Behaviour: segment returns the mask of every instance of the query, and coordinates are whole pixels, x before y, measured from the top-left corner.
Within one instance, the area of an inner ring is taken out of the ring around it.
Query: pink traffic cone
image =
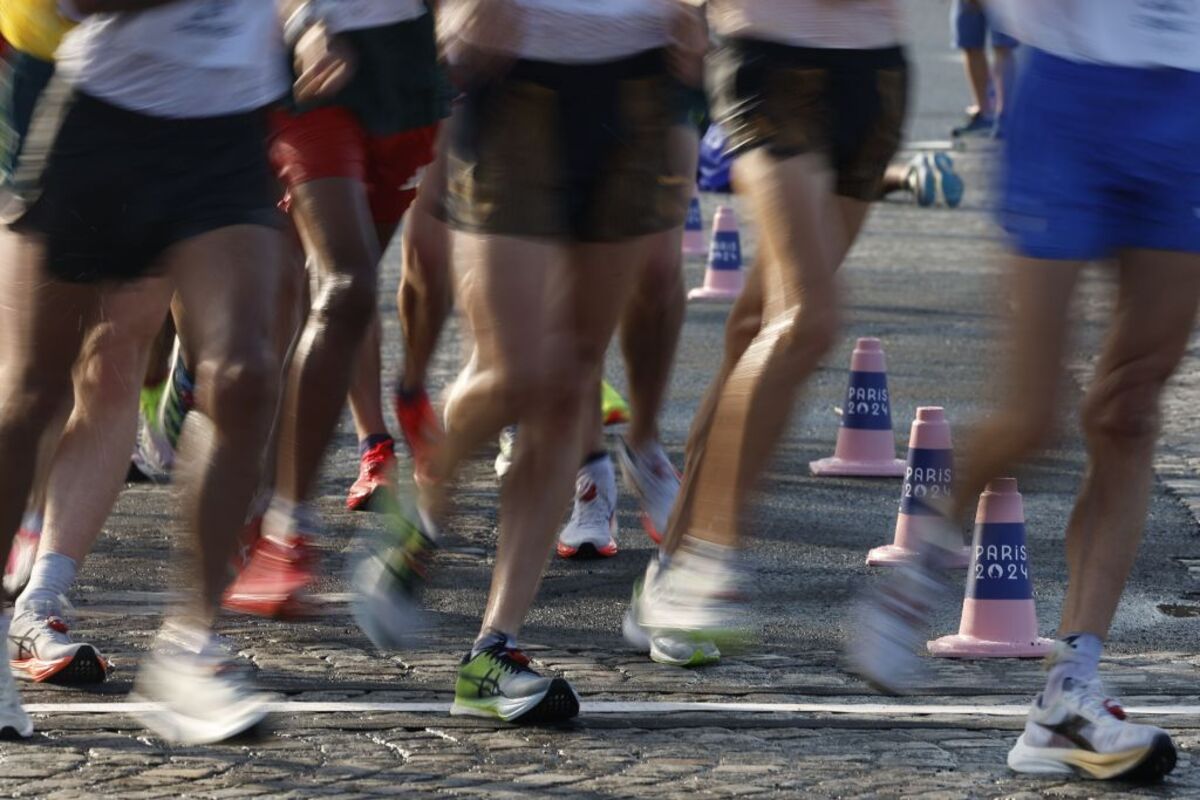
[[[865,562],[870,566],[891,565],[909,561],[915,557],[921,541],[934,539],[937,535],[932,526],[945,524],[935,503],[940,500],[949,500],[953,469],[953,456],[950,429],[942,407],[919,407],[912,425],[901,499],[893,544],[871,549]],[[948,559],[947,567],[966,567],[970,559],[970,548],[963,547]]]
[[[714,217],[712,241],[703,287],[692,290],[688,295],[689,300],[717,302],[732,301],[740,295],[743,287],[743,274],[740,241],[735,214],[729,206],[719,206]]]
[[[682,253],[686,256],[705,255],[708,251],[704,238],[702,210],[700,205],[698,191],[694,188],[688,210],[682,240]]]
[[[836,444],[835,453],[832,457],[809,463],[812,474],[820,476],[866,476],[890,477],[905,475],[906,461],[895,458],[895,442],[890,410],[885,357],[880,341],[875,338],[859,338],[852,355],[848,388]]]
[[[991,481],[981,496],[977,509],[973,553],[958,634],[928,642],[929,652],[934,656],[969,658],[1002,657],[1041,657],[1051,648],[1053,642],[1039,636],[1028,563],[1022,498],[1014,478],[1002,478]]]

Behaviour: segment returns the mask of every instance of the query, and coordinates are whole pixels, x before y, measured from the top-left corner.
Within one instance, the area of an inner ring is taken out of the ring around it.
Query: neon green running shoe
[[[451,710],[452,715],[491,718],[513,723],[550,724],[566,721],[578,715],[580,705],[578,696],[565,678],[546,678],[530,668],[529,659],[520,651],[498,643],[474,655],[468,653],[461,662],[456,685],[455,700]]]
[[[601,388],[601,406],[603,425],[610,426],[628,423],[630,419],[630,409],[626,400],[605,380]]]

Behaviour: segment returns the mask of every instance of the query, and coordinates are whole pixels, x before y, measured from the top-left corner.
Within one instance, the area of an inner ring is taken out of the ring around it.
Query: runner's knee
[[[313,308],[314,313],[323,324],[335,326],[340,330],[358,334],[365,332],[376,312],[376,286],[373,272],[368,270],[364,273],[354,274],[341,274],[330,276],[325,279]]]
[[[227,357],[202,359],[197,369],[196,383],[200,397],[208,400],[203,409],[219,427],[224,425],[255,426],[273,416],[277,404],[279,384],[279,364],[266,341],[259,346],[247,347]]]
[[[1175,365],[1156,356],[1129,363],[1106,376],[1098,378],[1086,397],[1082,413],[1083,428],[1089,439],[1106,439],[1112,441],[1138,441],[1153,440],[1157,434],[1160,416],[1159,401],[1162,390]]]

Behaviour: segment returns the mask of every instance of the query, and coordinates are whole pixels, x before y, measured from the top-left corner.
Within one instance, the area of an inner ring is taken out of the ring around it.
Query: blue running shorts
[[[996,28],[978,0],[954,0],[951,11],[951,23],[953,34],[953,46],[957,49],[981,49],[985,47],[989,31],[991,35],[991,45],[996,48],[1015,48],[1018,44],[1017,40]]]
[[[1001,220],[1019,254],[1038,259],[1091,260],[1106,258],[1127,247],[1200,253],[1200,95],[1200,72],[1161,68],[1137,68],[1075,62],[1031,48],[1019,78],[1008,122],[1001,182]]]

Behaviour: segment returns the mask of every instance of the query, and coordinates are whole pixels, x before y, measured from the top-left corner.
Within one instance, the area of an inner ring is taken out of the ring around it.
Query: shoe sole
[[[614,541],[599,547],[587,541],[578,547],[572,547],[561,544],[557,545],[556,552],[560,558],[574,560],[596,560],[614,557],[618,554],[618,547]]]
[[[671,657],[656,647],[651,636],[638,623],[632,607],[622,617],[622,634],[626,642],[641,652],[648,654],[653,662],[670,666],[692,668],[712,665],[720,662],[721,654],[718,647],[715,654],[707,654],[698,644],[687,659],[679,659]]]
[[[1111,754],[1101,754],[1078,749],[1056,748],[1038,748],[1027,745],[1023,733],[1008,755],[1007,761],[1009,768],[1018,773],[1041,775],[1058,775],[1078,773],[1094,779],[1146,783],[1158,782],[1176,767],[1177,756],[1175,747],[1169,736],[1164,733],[1156,736],[1148,747]]]
[[[303,620],[315,616],[319,606],[306,594],[283,597],[276,596],[251,595],[227,596],[222,602],[222,608],[228,611],[267,619],[288,620]]]
[[[468,716],[481,718],[496,719],[514,724],[531,725],[544,725],[561,723],[572,719],[578,715],[580,707],[579,698],[566,680],[561,678],[555,678],[551,682],[546,691],[536,703],[527,709],[523,709],[524,703],[520,703],[515,707],[522,709],[513,713],[500,710],[496,704],[488,701],[479,701],[478,706],[469,701],[455,700],[450,712],[452,716]]]
[[[36,659],[12,660],[10,664],[15,675],[23,680],[39,683],[67,686],[93,685],[105,682],[112,665],[105,659],[90,645],[84,645],[72,657],[52,662],[41,661]]]
[[[937,194],[941,196],[948,208],[957,208],[961,203],[964,192],[964,185],[962,179],[953,169],[953,161],[944,153],[936,153],[933,158]]]
[[[268,698],[242,703],[237,708],[229,709],[219,722],[194,718],[174,713],[151,698],[143,696],[135,690],[128,697],[133,703],[150,705],[149,710],[135,710],[130,713],[138,722],[164,740],[174,744],[191,745],[214,744],[246,735],[258,730],[264,725],[268,715],[266,708]]]

